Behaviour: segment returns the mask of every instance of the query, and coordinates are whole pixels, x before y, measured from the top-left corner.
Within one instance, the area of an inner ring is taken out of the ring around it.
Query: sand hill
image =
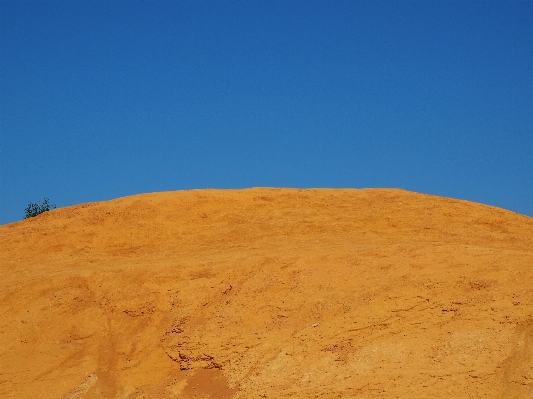
[[[390,189],[335,190],[249,189],[245,190],[204,190],[148,194],[58,209],[30,219],[0,227],[0,398],[121,398],[228,398],[533,398],[533,219],[490,206]]]

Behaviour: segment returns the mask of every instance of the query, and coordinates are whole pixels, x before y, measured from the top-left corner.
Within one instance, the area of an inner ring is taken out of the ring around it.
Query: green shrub
[[[25,210],[25,215],[24,219],[31,218],[29,217],[34,217],[42,213],[56,208],[56,206],[54,205],[50,205],[49,200],[48,198],[44,198],[43,202],[39,204],[40,203],[29,203]]]

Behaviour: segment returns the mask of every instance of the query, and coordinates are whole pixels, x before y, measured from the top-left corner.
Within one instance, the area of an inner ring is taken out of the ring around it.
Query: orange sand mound
[[[21,222],[0,226],[0,398],[218,398],[533,398],[533,219],[490,206],[390,189],[337,190],[249,189],[245,190],[205,190],[148,194],[58,209]]]

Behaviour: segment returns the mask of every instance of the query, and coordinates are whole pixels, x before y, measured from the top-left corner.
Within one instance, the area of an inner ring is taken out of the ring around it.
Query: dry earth
[[[323,398],[533,398],[533,219],[489,206],[393,189],[332,190],[251,189],[243,190],[204,190],[148,194],[58,209],[33,218],[0,227],[0,398],[111,399],[158,398]]]

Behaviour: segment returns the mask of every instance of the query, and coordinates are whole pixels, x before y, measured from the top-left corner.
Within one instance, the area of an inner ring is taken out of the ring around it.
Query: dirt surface
[[[0,398],[121,398],[209,398],[213,399],[270,398],[533,398],[533,219],[489,206],[393,189],[331,190],[251,189],[243,190],[205,190],[147,194],[53,210],[40,216],[0,227]]]

